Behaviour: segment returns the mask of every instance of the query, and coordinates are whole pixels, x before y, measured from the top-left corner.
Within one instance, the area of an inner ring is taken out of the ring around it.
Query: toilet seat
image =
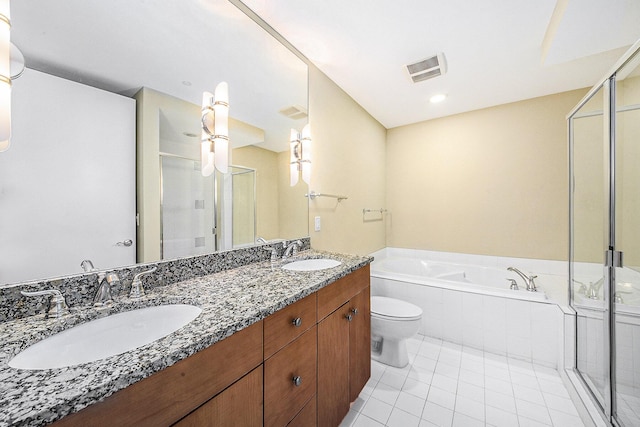
[[[400,321],[417,320],[421,318],[423,312],[421,308],[411,303],[393,298],[378,296],[371,296],[371,315],[382,319]]]

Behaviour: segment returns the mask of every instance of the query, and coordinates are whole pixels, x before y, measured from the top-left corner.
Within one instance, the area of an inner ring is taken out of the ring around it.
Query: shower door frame
[[[608,158],[605,164],[608,169],[605,174],[608,180],[606,203],[608,215],[607,247],[604,252],[605,282],[603,286],[603,296],[606,306],[606,313],[604,317],[603,362],[605,366],[603,402],[600,402],[591,387],[589,381],[578,368],[578,324],[576,316],[574,344],[575,352],[573,369],[606,421],[617,427],[621,426],[616,417],[616,403],[615,311],[614,302],[611,297],[615,291],[615,267],[622,267],[622,253],[616,250],[616,112],[616,75],[636,54],[640,54],[640,40],[638,40],[616,63],[608,73],[595,85],[588,92],[566,117],[568,122],[569,196],[569,274],[568,293],[570,304],[573,308],[574,258],[574,195],[575,191],[574,170],[574,127],[573,120],[580,117],[579,111],[600,89],[604,89],[603,103],[604,136],[607,140],[603,141],[603,146],[608,146]]]

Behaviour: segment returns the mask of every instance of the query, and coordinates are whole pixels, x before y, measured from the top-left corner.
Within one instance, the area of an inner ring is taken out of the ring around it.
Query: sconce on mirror
[[[201,159],[202,175],[206,177],[211,175],[216,168],[222,173],[228,173],[229,141],[229,129],[228,125],[229,113],[229,105],[228,86],[226,82],[221,82],[216,87],[214,96],[208,92],[203,92],[202,111],[201,121],[202,125],[201,150]]]
[[[11,49],[10,44],[10,9],[9,0],[0,0],[0,152],[5,151],[9,148],[11,133],[11,88],[10,53]]]
[[[303,181],[310,185],[311,167],[311,146],[310,125],[306,124],[300,134],[296,129],[291,129],[290,144],[290,186],[296,186],[301,171]]]
[[[12,81],[20,76],[24,70],[24,57],[20,51],[10,40],[10,30],[11,26],[10,17],[10,0],[0,0],[0,152],[6,151],[10,147],[11,131],[11,91]]]

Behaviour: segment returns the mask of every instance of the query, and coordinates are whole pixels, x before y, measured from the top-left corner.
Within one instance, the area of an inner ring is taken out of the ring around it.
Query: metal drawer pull
[[[300,327],[302,323],[302,319],[299,317],[297,317],[292,320],[292,322],[293,326],[298,327]]]
[[[345,318],[350,322],[352,321],[353,317],[353,315],[352,314],[349,314],[345,315]]]
[[[352,308],[351,311],[354,315],[357,315],[358,313],[358,309],[356,308]]]
[[[293,383],[296,387],[300,386],[302,382],[302,380],[300,376],[294,376],[292,379]]]

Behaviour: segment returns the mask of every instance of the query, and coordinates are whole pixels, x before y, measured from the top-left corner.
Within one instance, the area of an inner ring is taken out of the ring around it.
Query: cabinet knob
[[[352,314],[349,314],[345,315],[345,318],[350,322],[352,321],[353,317],[353,315]]]
[[[292,379],[294,385],[297,387],[301,385],[302,380],[300,376],[294,376]]]
[[[293,326],[298,327],[300,327],[302,323],[302,319],[299,317],[297,317],[292,320],[292,322]]]
[[[358,313],[358,309],[356,308],[352,308],[351,311],[354,314],[352,315],[357,315]]]

